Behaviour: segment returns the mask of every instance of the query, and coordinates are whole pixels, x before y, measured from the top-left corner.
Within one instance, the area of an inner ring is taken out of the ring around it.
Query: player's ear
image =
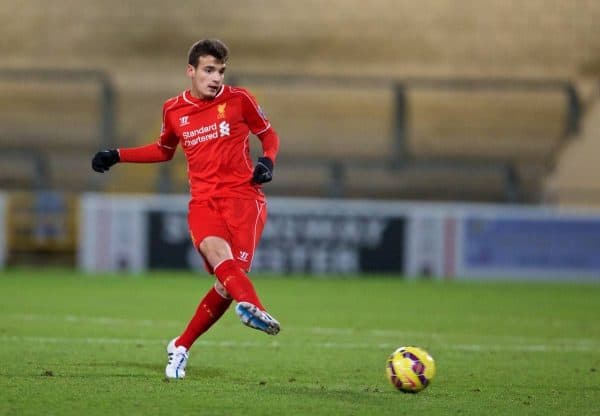
[[[193,77],[195,73],[196,68],[190,64],[188,64],[186,69],[186,73],[189,78],[193,78]]]

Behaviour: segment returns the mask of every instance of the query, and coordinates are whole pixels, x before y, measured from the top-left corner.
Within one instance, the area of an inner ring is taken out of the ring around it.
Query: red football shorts
[[[198,248],[203,239],[209,236],[214,236],[222,238],[228,242],[231,248],[234,258],[243,270],[247,272],[250,270],[254,253],[259,242],[266,222],[267,214],[266,202],[252,199],[216,198],[211,200],[193,201],[189,202],[188,223],[190,232],[194,247]],[[214,270],[204,258],[205,267],[209,273],[214,274]]]

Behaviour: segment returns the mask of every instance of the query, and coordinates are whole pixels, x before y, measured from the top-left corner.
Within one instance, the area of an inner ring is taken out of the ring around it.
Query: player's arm
[[[139,147],[112,149],[105,150],[97,153],[92,160],[92,166],[93,170],[102,173],[109,170],[115,164],[120,162],[141,163],[154,163],[167,161],[172,159],[176,147],[168,147],[158,142],[151,144]]]
[[[263,151],[263,156],[258,158],[253,174],[253,182],[258,183],[265,183],[272,180],[273,170],[279,148],[280,141],[278,135],[271,126],[267,130],[257,135],[257,136],[261,142]]]
[[[278,135],[272,127],[269,121],[261,110],[253,96],[248,93],[244,93],[242,100],[242,110],[246,121],[252,133],[256,135],[261,142],[263,151],[263,156],[259,157],[253,173],[253,182],[260,184],[272,181],[273,169],[279,149],[280,140]]]
[[[137,147],[113,149],[104,150],[97,153],[92,160],[92,166],[93,170],[102,173],[109,170],[115,164],[120,162],[125,163],[154,163],[167,161],[172,159],[179,139],[169,127],[165,109],[163,107],[163,123],[159,140],[155,143]]]

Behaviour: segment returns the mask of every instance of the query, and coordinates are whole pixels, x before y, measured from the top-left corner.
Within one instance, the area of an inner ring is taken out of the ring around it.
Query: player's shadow
[[[164,366],[157,364],[112,361],[110,362],[101,362],[87,363],[79,365],[76,371],[70,371],[67,369],[47,372],[41,375],[50,376],[72,378],[114,377],[121,378],[147,378],[155,375],[158,377],[164,376]]]
[[[65,373],[59,375],[63,377],[71,377],[75,378],[82,377],[97,377],[142,378],[154,377],[163,378],[165,369],[164,364],[156,363],[130,362],[113,361],[109,362],[98,362],[84,364],[80,369],[90,368],[92,370],[88,373],[71,374]],[[200,374],[203,379],[216,378],[222,378],[227,376],[225,369],[214,367],[208,367],[188,365],[186,370],[188,374],[195,373]],[[106,367],[106,371],[101,370]]]
[[[312,397],[316,394],[345,402],[358,400],[366,395],[372,396],[375,395],[383,397],[387,397],[397,395],[396,391],[382,387],[364,387],[360,388],[354,387],[347,387],[336,385],[331,386],[324,384],[297,384],[293,383],[285,384],[265,383],[265,387],[269,388],[271,394],[275,392],[282,395],[292,395],[300,397]],[[270,386],[268,384],[275,384]]]

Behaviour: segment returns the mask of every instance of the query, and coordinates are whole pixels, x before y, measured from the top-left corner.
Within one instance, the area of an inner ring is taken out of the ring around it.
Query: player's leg
[[[280,330],[280,326],[279,322],[266,312],[259,298],[251,281],[241,268],[238,262],[233,258],[230,247],[228,242],[219,237],[210,236],[201,241],[200,248],[203,256],[211,265],[217,278],[231,296],[237,303],[236,308],[236,313],[244,324],[272,335],[276,335]]]
[[[221,284],[217,281],[214,286],[210,289],[201,301],[194,315],[181,335],[170,342],[167,347],[167,352],[168,360],[165,372],[167,378],[185,378],[185,369],[188,358],[188,352],[195,340],[206,331],[221,317],[231,304],[232,300]]]
[[[214,286],[207,292],[198,305],[194,314],[182,334],[169,342],[167,346],[167,365],[165,370],[167,378],[185,378],[185,368],[189,357],[188,351],[196,339],[210,328],[223,314],[230,305],[232,300],[220,282],[215,282]],[[197,248],[197,236],[207,233],[226,234],[228,230],[222,224],[220,216],[210,201],[194,201],[189,205],[188,223],[193,244]],[[206,268],[209,273],[213,273],[212,268],[204,258]]]
[[[278,334],[280,327],[279,322],[267,313],[259,298],[251,281],[241,268],[237,261],[233,258],[229,244],[220,237],[210,236],[204,239],[200,245],[200,249],[204,258],[211,264],[218,279],[227,291],[237,303],[236,308],[236,312],[244,324],[272,335]]]
[[[245,239],[252,242],[245,255],[238,256],[248,261],[252,257],[255,245],[264,224],[264,217],[253,200],[250,214],[252,221],[247,220],[248,213],[244,210],[249,201],[230,199],[215,201],[206,201],[190,204],[189,224],[193,240],[203,258],[208,271],[215,274],[217,279],[236,302],[255,306],[253,313],[256,318],[251,321],[261,320],[261,329],[268,333],[276,333],[279,329],[279,323],[264,311],[264,307],[255,291],[254,286],[240,266],[241,259],[234,259],[230,242],[233,238],[232,234],[246,235]],[[242,263],[243,268],[248,269],[247,265]],[[258,236],[254,235],[258,229]],[[260,218],[260,224],[256,224]]]
[[[203,259],[207,270],[216,275],[217,279],[223,286],[226,292],[237,302],[245,301],[254,304],[260,308],[264,308],[257,295],[251,282],[234,259],[229,241],[232,238],[228,221],[231,216],[227,203],[211,201],[200,201],[191,204],[188,219],[192,239]]]
[[[215,282],[215,284],[206,294],[198,306],[192,318],[185,329],[183,333],[179,336],[175,342],[175,346],[183,346],[189,350],[195,341],[215,323],[225,312],[231,304],[232,299],[226,291],[220,282]]]
[[[231,267],[230,272],[241,272],[254,292],[254,288],[246,273],[250,270],[255,250],[261,237],[267,217],[266,205],[264,201],[236,199],[224,199],[219,202],[219,209],[225,219],[230,235],[228,242],[238,269],[233,266],[233,262],[228,263]],[[250,327],[261,330],[269,334],[276,335],[280,329],[279,322],[267,313],[257,295],[255,300],[240,298],[236,307],[236,312],[244,324]]]
[[[238,263],[233,257],[231,248],[228,242],[219,237],[213,236],[208,236],[200,243],[199,247],[202,254],[212,267],[217,278],[225,289],[236,302],[249,302],[264,310],[264,308],[255,290],[254,286],[246,274],[243,272]]]

